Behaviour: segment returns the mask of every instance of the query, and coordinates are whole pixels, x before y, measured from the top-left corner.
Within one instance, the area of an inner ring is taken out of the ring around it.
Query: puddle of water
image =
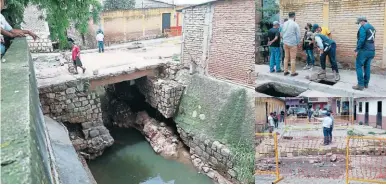
[[[110,130],[110,132],[116,141],[113,146],[107,149],[103,154],[103,155],[94,160],[88,162],[89,167],[98,184],[168,184],[172,183],[181,184],[212,184],[213,182],[210,178],[203,174],[199,174],[193,166],[188,165],[172,160],[165,159],[161,156],[156,154],[140,132],[134,129],[114,128]]]

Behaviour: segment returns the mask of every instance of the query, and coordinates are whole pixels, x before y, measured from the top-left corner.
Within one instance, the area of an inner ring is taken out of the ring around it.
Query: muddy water
[[[115,128],[110,130],[113,137],[116,141],[113,146],[107,149],[103,154],[103,155],[94,160],[88,162],[89,167],[98,184],[136,184],[140,183],[147,184],[161,184],[165,183],[184,184],[189,184],[193,183],[198,184],[210,184],[214,182],[211,179],[205,175],[197,173],[194,167],[186,163],[186,158],[184,163],[173,160],[166,159],[161,156],[156,154],[140,132],[134,129]]]

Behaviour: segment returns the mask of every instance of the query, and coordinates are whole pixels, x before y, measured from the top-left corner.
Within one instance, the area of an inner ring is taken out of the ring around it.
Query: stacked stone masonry
[[[184,66],[188,66],[193,61],[199,65],[203,65],[201,64],[205,61],[201,61],[202,56],[204,51],[202,47],[204,39],[204,34],[205,18],[208,7],[204,5],[202,6],[198,6],[193,8],[189,8],[185,10],[184,17],[183,37],[184,41],[183,46],[184,47],[182,55],[184,59],[182,59]]]
[[[39,36],[39,38],[35,40],[32,39],[32,37],[27,37],[28,44],[31,52],[52,52],[53,50],[52,42],[50,38],[50,33],[47,21],[43,20],[45,19],[45,13],[41,10],[39,10],[37,6],[33,5],[30,5],[25,8],[24,15],[24,21],[22,24],[22,28],[33,32]]]
[[[175,81],[152,78],[143,78],[136,80],[137,87],[138,87],[141,93],[145,95],[147,101],[152,107],[157,109],[164,117],[169,118],[173,117],[178,107],[180,99],[184,89],[184,86]]]
[[[298,1],[286,0],[281,2],[281,17],[288,17],[288,13],[292,11],[296,13],[296,21],[299,25],[301,29],[301,35],[305,34],[303,28],[309,23],[322,25],[328,27],[332,34],[332,38],[337,44],[337,61],[343,67],[353,69],[355,68],[355,56],[353,55],[357,42],[357,35],[358,25],[354,24],[357,17],[361,15],[367,17],[369,22],[376,28],[376,40],[375,44],[376,48],[376,55],[372,63],[372,71],[375,72],[384,69],[385,65],[383,61],[383,57],[386,56],[384,50],[384,23],[385,18],[384,14],[385,10],[385,1],[381,0],[369,1],[365,0],[353,1],[335,0],[325,1],[321,0],[309,1]],[[328,15],[323,15],[323,4],[328,5]],[[305,62],[305,55],[303,51],[299,50],[297,55],[302,57]],[[329,22],[323,22],[324,17]]]
[[[78,83],[75,81],[70,81],[65,83],[43,87],[39,89],[40,100],[42,105],[43,113],[59,122],[74,124],[81,124],[83,134],[82,137],[71,137],[72,141],[75,147],[78,151],[83,151],[89,155],[85,157],[93,158],[101,155],[105,148],[112,145],[114,141],[106,127],[104,125],[102,119],[101,105],[99,96],[94,92],[85,92],[78,90]]]
[[[229,183],[223,177],[233,182],[239,182],[237,175],[237,173],[233,168],[236,161],[234,158],[234,156],[229,149],[218,141],[213,141],[209,139],[202,136],[196,136],[189,133],[177,125],[177,132],[179,133],[182,140],[186,145],[190,147],[191,156],[194,166],[207,175],[211,178],[218,181],[220,184],[225,183]]]
[[[31,52],[52,52],[53,50],[52,41],[48,38],[39,38],[35,40],[31,39],[33,38],[28,38],[28,44]]]

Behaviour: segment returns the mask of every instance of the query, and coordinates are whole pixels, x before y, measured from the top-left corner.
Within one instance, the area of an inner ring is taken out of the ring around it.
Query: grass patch
[[[347,133],[348,136],[365,136],[363,134],[355,132],[354,130],[348,130]]]
[[[371,131],[369,132],[368,133],[368,134],[373,135],[375,135],[375,133]]]

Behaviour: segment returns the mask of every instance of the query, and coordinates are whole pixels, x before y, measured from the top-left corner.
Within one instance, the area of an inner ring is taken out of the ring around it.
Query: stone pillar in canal
[[[94,158],[102,154],[105,148],[110,146],[114,143],[114,139],[111,136],[108,130],[103,124],[101,106],[99,95],[94,91],[88,91],[89,82],[85,80],[66,81],[65,83],[53,84],[39,88],[39,94],[43,112],[45,114],[59,122],[65,123],[70,127],[74,126],[80,128],[81,132],[77,134],[70,133],[70,137],[76,150],[81,152],[86,158]]]

